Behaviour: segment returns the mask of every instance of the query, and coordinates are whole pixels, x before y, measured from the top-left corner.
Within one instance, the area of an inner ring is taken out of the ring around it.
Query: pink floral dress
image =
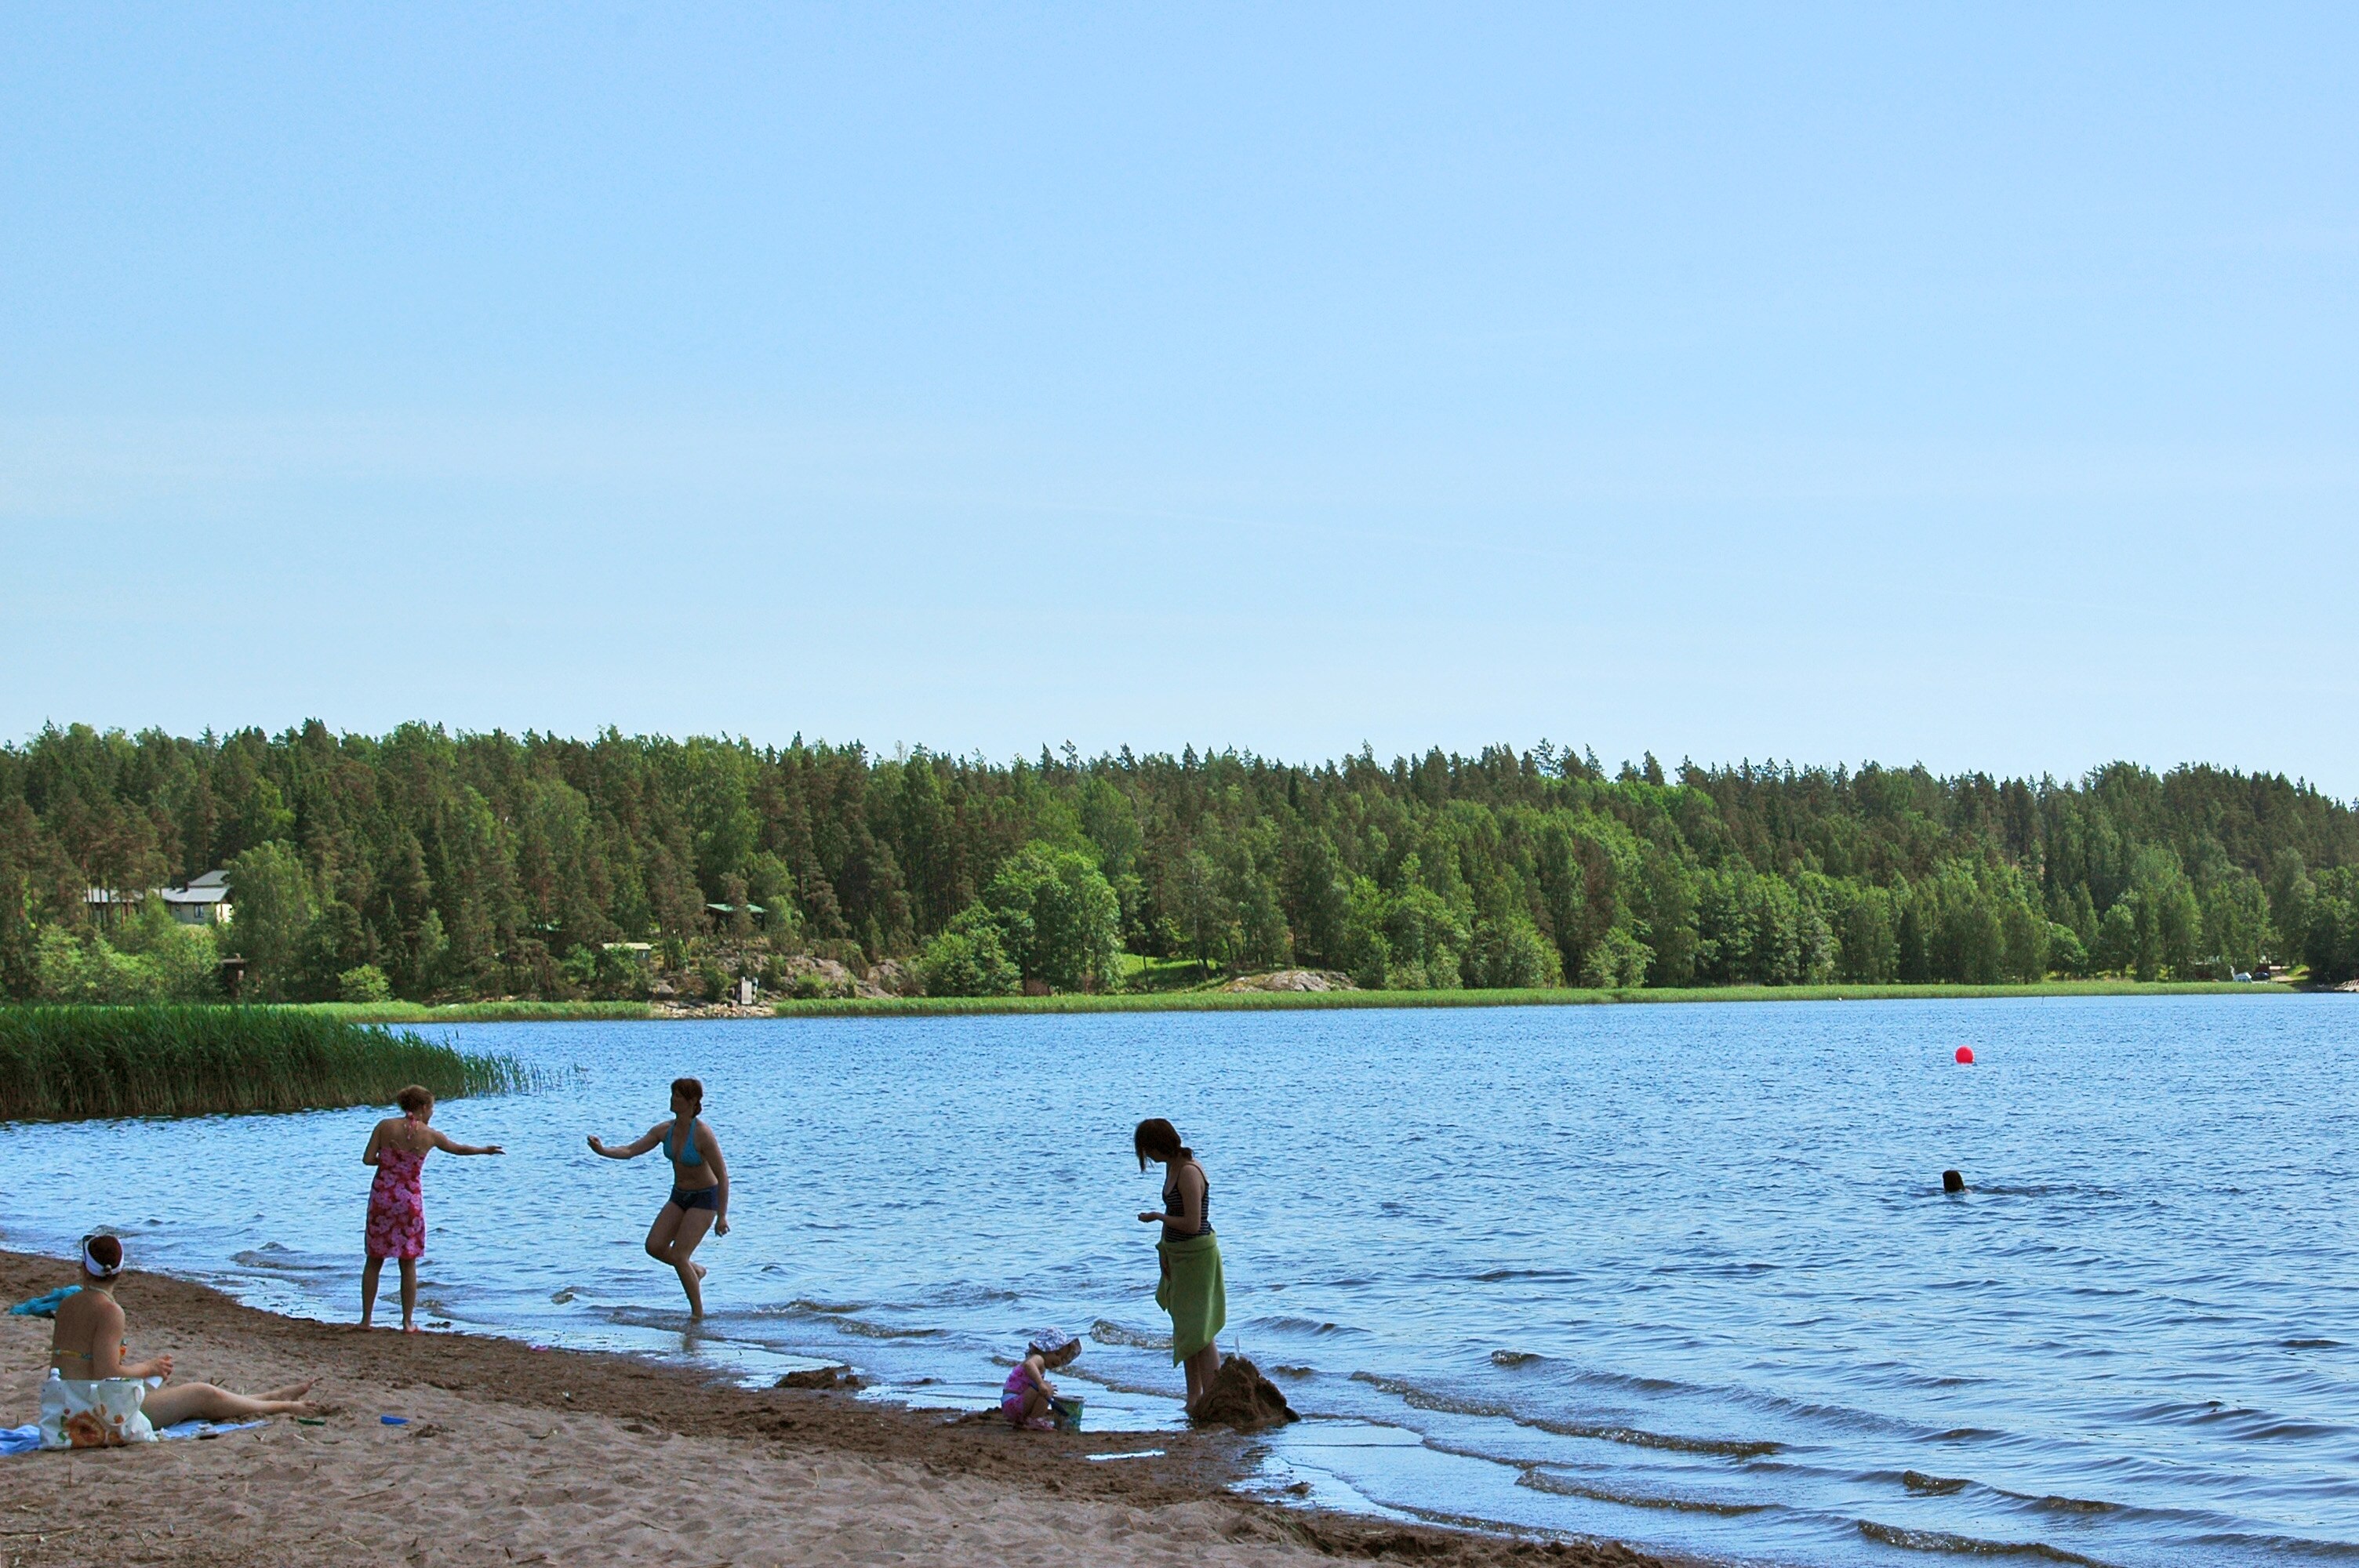
[[[415,1260],[424,1253],[426,1231],[421,1179],[425,1153],[404,1151],[387,1144],[379,1151],[379,1162],[369,1196],[365,1233],[366,1255],[378,1259]]]

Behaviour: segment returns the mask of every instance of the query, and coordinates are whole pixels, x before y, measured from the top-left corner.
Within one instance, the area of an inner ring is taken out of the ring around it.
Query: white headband
[[[102,1279],[114,1277],[120,1273],[123,1264],[121,1260],[111,1266],[103,1264],[92,1251],[92,1245],[98,1238],[94,1236],[84,1238],[82,1249],[82,1260],[85,1270],[93,1276]]]

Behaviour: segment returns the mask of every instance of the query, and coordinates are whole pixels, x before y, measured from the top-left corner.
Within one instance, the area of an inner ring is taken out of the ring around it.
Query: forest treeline
[[[723,739],[464,734],[413,724],[383,737],[336,735],[316,721],[275,736],[255,730],[194,739],[56,727],[0,752],[0,990],[25,1000],[136,1000],[214,995],[216,951],[242,956],[252,993],[281,998],[644,995],[655,974],[706,985],[789,953],[874,963],[891,957],[935,993],[1118,988],[1142,957],[1234,972],[1299,965],[1386,989],[2033,980],[2058,974],[2189,979],[2298,961],[2329,983],[2359,973],[2359,818],[2347,805],[2277,775],[2116,763],[2071,782],[1936,776],[1921,769],[1622,765],[1551,746],[1295,765],[1235,752],[1082,756],[1071,750],[1006,763],[800,741],[778,749]],[[100,922],[87,891],[156,889],[225,867],[237,917],[223,932],[173,925],[155,902]]]

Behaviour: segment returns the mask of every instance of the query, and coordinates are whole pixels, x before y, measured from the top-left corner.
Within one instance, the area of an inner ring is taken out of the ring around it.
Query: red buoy
[[[1957,1048],[1954,1060],[1960,1065],[1973,1065],[1976,1059],[1971,1047],[1962,1045]]]

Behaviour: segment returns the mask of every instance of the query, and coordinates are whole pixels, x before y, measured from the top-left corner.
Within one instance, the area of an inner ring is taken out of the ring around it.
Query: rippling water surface
[[[2260,996],[810,1022],[483,1026],[447,1033],[555,1070],[549,1092],[443,1107],[437,1122],[460,1140],[506,1142],[506,1159],[429,1161],[428,1303],[463,1327],[704,1359],[755,1377],[814,1356],[861,1366],[891,1395],[984,1405],[1036,1322],[1089,1333],[1075,1376],[1097,1426],[1169,1423],[1178,1383],[1151,1299],[1157,1172],[1136,1173],[1127,1141],[1139,1116],[1171,1116],[1208,1165],[1230,1287],[1230,1331],[1311,1419],[1266,1440],[1261,1482],[1333,1504],[1617,1538],[1745,1562],[1896,1564],[1990,1552],[2126,1565],[2359,1559],[2359,1265],[2352,1255],[2359,1003],[2349,998]],[[214,1279],[263,1305],[332,1317],[354,1311],[370,1112],[0,1129],[0,1227],[13,1246],[60,1248],[101,1222],[137,1234],[140,1260]],[[637,1249],[668,1184],[659,1155],[625,1166],[592,1157],[582,1136],[632,1137],[659,1118],[674,1074],[700,1075],[736,1183],[733,1236],[706,1243],[712,1321],[687,1334],[676,1283]],[[1945,1196],[1940,1173],[1955,1166],[1973,1190]]]

